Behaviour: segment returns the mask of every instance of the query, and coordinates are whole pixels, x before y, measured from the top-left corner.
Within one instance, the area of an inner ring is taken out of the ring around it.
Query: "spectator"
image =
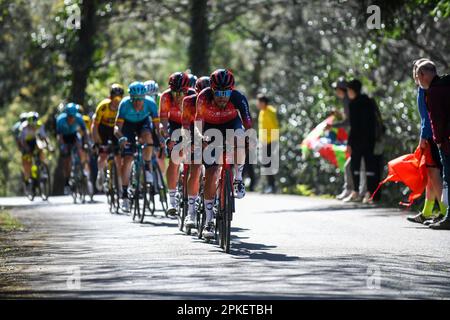
[[[425,101],[425,90],[419,86],[419,82],[417,76],[417,68],[420,63],[430,60],[425,59],[415,60],[413,67],[413,77],[418,88],[417,100],[419,112],[421,119],[421,126],[419,146],[422,150],[428,150],[427,155],[431,155],[431,159],[427,159],[427,169],[428,179],[424,207],[417,215],[408,217],[407,220],[416,223],[424,223],[430,220],[433,214],[434,205],[436,200],[438,201],[440,212],[441,214],[432,222],[437,222],[443,218],[446,212],[446,205],[441,201],[442,191],[442,183],[441,172],[442,168],[439,154],[439,150],[436,144],[434,143],[431,125]]]
[[[431,61],[424,61],[417,66],[417,77],[421,88],[425,89],[425,100],[429,115],[434,141],[437,145],[439,149],[443,171],[444,188],[443,193],[444,202],[448,205],[449,194],[450,170],[450,81],[450,75],[440,76],[437,73],[436,66]],[[450,230],[450,221],[449,210],[447,207],[446,215],[439,221],[430,225],[431,229]]]
[[[350,108],[350,132],[348,142],[348,151],[351,156],[351,168],[353,177],[354,187],[353,192],[343,201],[347,202],[354,201],[359,201],[358,187],[360,183],[361,173],[361,161],[363,157],[366,167],[367,191],[364,196],[362,202],[367,204],[372,202],[371,197],[377,186],[377,180],[376,176],[377,164],[374,152],[376,139],[377,123],[377,107],[373,100],[366,95],[361,93],[362,83],[358,80],[353,80],[348,83],[347,90],[350,101],[349,110]]]
[[[271,105],[269,105],[269,101],[268,97],[263,94],[259,94],[257,97],[257,107],[260,111],[258,119],[259,138],[259,142],[262,144],[263,150],[267,150],[267,157],[275,156],[277,155],[272,154],[272,150],[278,150],[278,139],[279,135],[274,133],[273,134],[273,130],[279,130],[279,125],[277,117],[276,109]],[[267,185],[265,189],[264,188],[264,193],[276,193],[275,174],[271,174],[267,176]],[[270,167],[271,163],[263,165],[266,167]]]
[[[344,128],[348,133],[350,126],[350,112],[349,108],[350,100],[347,93],[347,83],[342,77],[336,82],[331,86],[335,89],[335,93],[337,97],[342,103],[344,107],[344,118],[342,121],[334,123],[329,127],[334,128]],[[337,200],[342,200],[346,198],[351,194],[354,189],[351,166],[351,157],[349,157],[346,162],[344,168],[344,184],[342,193],[337,196]],[[367,189],[366,182],[366,178],[360,179],[359,193],[362,197],[364,195]],[[365,166],[364,161],[361,161],[361,172],[365,172]]]

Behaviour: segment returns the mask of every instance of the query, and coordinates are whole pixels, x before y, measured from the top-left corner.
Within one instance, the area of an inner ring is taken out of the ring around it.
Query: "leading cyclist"
[[[226,133],[227,129],[234,130],[235,137],[245,135],[243,128],[248,131],[252,126],[252,122],[247,99],[242,93],[234,89],[235,85],[234,77],[231,71],[224,69],[218,69],[211,74],[210,78],[211,86],[203,90],[199,95],[197,99],[197,109],[195,125],[198,131],[203,134],[210,129],[216,129],[220,131],[225,142]],[[203,232],[203,236],[207,239],[213,238],[214,234],[213,209],[219,170],[218,164],[214,161],[211,163],[204,162],[206,167],[205,180],[205,185],[204,204],[206,212],[206,226]],[[242,180],[242,173],[245,161],[245,154],[244,150],[238,150],[236,158],[234,187],[236,198],[240,199],[245,196],[245,186]],[[245,146],[238,146],[238,148],[245,148]],[[215,158],[215,153],[211,155]]]

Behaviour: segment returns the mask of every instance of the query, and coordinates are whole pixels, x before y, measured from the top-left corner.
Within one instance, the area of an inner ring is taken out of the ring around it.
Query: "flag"
[[[335,116],[330,116],[322,122],[311,131],[305,138],[301,144],[302,152],[304,156],[308,156],[311,152],[315,153],[343,171],[345,163],[348,158],[346,143],[348,139],[348,135],[345,129],[341,128],[333,128],[329,130],[326,130],[327,125],[331,125],[334,120]]]
[[[429,149],[421,149],[419,146],[413,154],[404,155],[388,162],[388,175],[379,185],[377,189],[372,196],[372,199],[379,190],[381,186],[388,182],[400,182],[406,185],[411,191],[408,199],[410,203],[406,206],[411,206],[415,200],[417,200],[421,196],[425,189],[427,184],[427,161],[431,156]]]

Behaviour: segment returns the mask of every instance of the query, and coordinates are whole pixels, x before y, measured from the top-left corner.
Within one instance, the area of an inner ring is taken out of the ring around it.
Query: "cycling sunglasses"
[[[227,90],[223,91],[214,91],[214,96],[217,97],[222,98],[220,97],[225,97],[229,98],[231,96],[232,90]]]

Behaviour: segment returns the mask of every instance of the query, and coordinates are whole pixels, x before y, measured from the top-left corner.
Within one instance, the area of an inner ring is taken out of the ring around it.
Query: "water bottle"
[[[34,179],[36,179],[38,175],[38,169],[36,165],[34,164],[33,163],[31,170],[31,177]]]

